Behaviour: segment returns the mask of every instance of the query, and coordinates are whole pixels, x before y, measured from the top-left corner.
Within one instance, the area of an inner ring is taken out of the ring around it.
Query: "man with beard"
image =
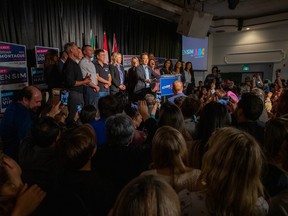
[[[33,86],[27,86],[22,89],[19,94],[18,100],[12,103],[7,107],[0,125],[0,134],[2,138],[3,143],[4,153],[8,155],[17,161],[18,157],[18,148],[21,141],[27,134],[30,130],[32,126],[33,122],[37,117],[36,112],[41,105],[42,98],[42,94],[40,90]]]

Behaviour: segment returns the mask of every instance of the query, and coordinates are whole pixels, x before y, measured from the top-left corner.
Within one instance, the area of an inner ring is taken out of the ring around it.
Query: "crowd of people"
[[[275,82],[262,81],[260,74],[255,74],[251,80],[248,76],[243,83],[237,86],[233,81],[221,79],[220,71],[214,66],[211,73],[196,86],[192,63],[178,61],[174,68],[170,59],[165,60],[163,68],[157,69],[153,54],[141,53],[140,58],[132,57],[131,68],[126,72],[121,64],[122,54],[115,51],[111,57],[112,61],[110,65],[105,64],[105,54],[103,50],[95,50],[95,61],[93,48],[87,44],[81,49],[74,43],[67,43],[59,60],[56,52],[51,50],[46,55],[44,70],[50,98],[45,101],[40,90],[33,86],[23,88],[16,99],[6,110],[0,124],[1,145],[0,158],[0,215],[24,216],[29,215],[105,215],[114,216],[157,215],[161,216],[200,215],[263,215],[276,216],[288,215],[288,94],[287,83],[281,79],[281,71],[277,69]],[[178,75],[179,79],[173,83],[173,96],[158,100],[156,94],[159,89],[159,77],[166,74]],[[56,87],[69,91],[67,106],[55,100],[53,91]]]

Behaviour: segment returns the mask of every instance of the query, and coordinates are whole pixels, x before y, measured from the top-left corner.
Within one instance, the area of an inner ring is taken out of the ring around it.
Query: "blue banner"
[[[22,45],[15,44],[11,43],[3,42],[0,41],[0,66],[9,67],[27,67],[26,56],[26,46]]]

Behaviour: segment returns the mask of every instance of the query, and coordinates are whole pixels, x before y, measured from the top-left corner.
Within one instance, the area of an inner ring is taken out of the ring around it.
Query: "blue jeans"
[[[96,92],[93,90],[94,89],[88,86],[85,86],[84,89],[84,97],[85,105],[92,105],[96,108],[98,108],[99,92]]]

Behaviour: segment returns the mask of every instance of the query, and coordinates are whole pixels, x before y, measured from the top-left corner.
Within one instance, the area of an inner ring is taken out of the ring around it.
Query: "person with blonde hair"
[[[174,188],[176,192],[186,189],[190,191],[196,190],[198,177],[200,176],[201,171],[199,170],[187,167],[188,159],[188,153],[185,140],[181,133],[177,130],[169,126],[163,126],[157,130],[152,142],[152,157],[153,165],[154,169],[143,172],[141,175],[155,175],[160,176],[168,182]]]
[[[118,196],[115,204],[113,210],[107,215],[112,216],[133,216],[137,215],[146,216],[180,216],[180,204],[177,195],[170,185],[160,178],[152,175],[146,176],[141,176],[134,179],[128,184],[124,188]]]
[[[121,53],[117,52],[114,52],[111,57],[111,63],[109,67],[112,78],[112,83],[110,87],[110,90],[111,94],[115,94],[121,91],[125,91],[126,89],[126,72],[124,69],[123,65],[121,65],[122,59],[122,57]]]
[[[202,172],[200,178],[203,189],[199,192],[193,192],[181,191],[179,194],[182,210],[182,215],[231,215],[236,216],[251,215],[266,215],[268,211],[268,205],[263,196],[263,186],[260,179],[261,174],[263,154],[259,145],[253,137],[247,133],[231,127],[226,127],[217,130],[213,133],[208,142],[209,147],[203,158]]]

